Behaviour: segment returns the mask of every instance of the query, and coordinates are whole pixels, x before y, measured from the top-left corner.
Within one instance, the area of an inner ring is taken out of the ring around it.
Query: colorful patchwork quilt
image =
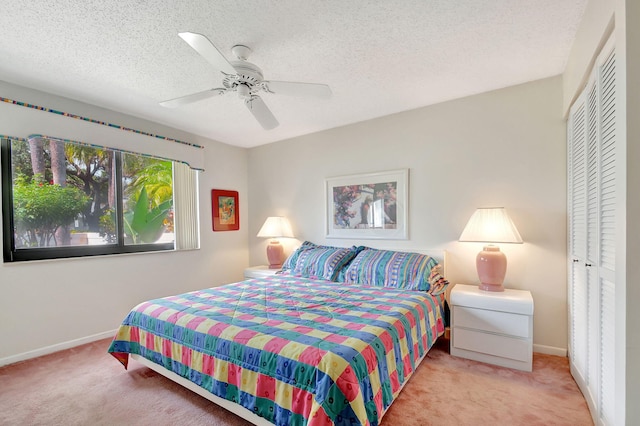
[[[137,354],[195,383],[213,394],[239,404],[276,425],[353,425],[376,425],[431,346],[444,331],[441,299],[423,292],[354,285],[282,275],[245,281],[144,302],[133,309],[122,323],[108,351],[127,368],[129,354]]]

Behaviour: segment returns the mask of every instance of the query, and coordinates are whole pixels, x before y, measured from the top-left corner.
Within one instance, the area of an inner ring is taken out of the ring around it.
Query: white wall
[[[626,125],[627,146],[626,213],[626,268],[625,273],[626,283],[625,318],[626,322],[625,327],[626,347],[624,376],[625,376],[626,397],[625,418],[628,424],[640,424],[640,362],[640,310],[637,305],[640,300],[640,268],[636,265],[640,255],[640,197],[640,122],[637,118],[640,113],[640,3],[636,0],[626,0],[625,5],[626,10],[625,31],[626,92],[626,112],[627,116]]]
[[[616,37],[620,41],[618,59],[623,69],[621,75],[623,83],[624,114],[624,135],[626,139],[626,156],[624,188],[625,200],[625,234],[621,241],[624,248],[626,266],[623,271],[624,285],[620,289],[624,296],[621,301],[624,307],[624,327],[617,331],[624,334],[624,343],[620,346],[624,353],[620,358],[624,365],[617,378],[618,382],[623,382],[625,390],[625,402],[619,410],[624,410],[626,424],[640,424],[640,365],[637,361],[640,357],[640,311],[637,306],[640,299],[640,269],[637,265],[637,260],[640,256],[640,170],[640,122],[637,118],[640,114],[640,3],[636,0],[616,0]]]
[[[76,340],[109,332],[115,329],[133,306],[144,300],[221,284],[241,279],[243,270],[248,264],[247,235],[247,150],[200,138],[166,127],[85,104],[0,82],[0,95],[18,100],[74,113],[97,119],[204,145],[207,170],[199,175],[200,185],[201,249],[192,251],[153,253],[46,261],[0,264],[0,365],[54,349],[59,349]],[[240,231],[212,233],[210,192],[212,188],[238,190],[240,195]],[[62,127],[58,136],[65,137]]]
[[[266,242],[254,236],[267,216],[279,214],[290,217],[297,239],[337,245],[364,244],[400,248],[442,248],[449,251],[449,281],[476,284],[475,256],[483,244],[456,242],[464,226],[476,207],[503,206],[507,208],[526,243],[522,245],[501,245],[510,260],[505,283],[506,287],[531,290],[535,301],[534,340],[537,350],[564,353],[567,346],[566,251],[566,170],[565,125],[562,115],[562,80],[556,77],[444,103],[251,149],[249,153],[249,197],[251,210],[249,228],[251,265],[264,264]],[[409,241],[331,240],[325,238],[324,178],[359,173],[399,169],[410,168]]]

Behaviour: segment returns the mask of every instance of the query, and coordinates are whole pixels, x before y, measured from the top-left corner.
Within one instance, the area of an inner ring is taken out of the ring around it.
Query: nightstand
[[[266,265],[258,265],[260,266],[249,267],[244,270],[244,275],[245,279],[258,278],[262,278],[275,275],[281,269],[271,269]]]
[[[484,291],[473,285],[456,284],[450,294],[451,316],[451,330],[450,351],[451,355],[526,371],[532,371],[533,333],[533,317],[534,305],[530,291],[507,289],[503,292],[494,292]]]

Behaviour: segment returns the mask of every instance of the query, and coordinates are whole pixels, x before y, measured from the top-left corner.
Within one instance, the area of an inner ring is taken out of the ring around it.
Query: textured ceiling
[[[336,0],[312,1],[110,0],[3,0],[0,9],[0,79],[141,117],[233,145],[250,147],[560,74],[563,70],[587,0],[396,0],[392,1]],[[234,92],[171,110],[158,105],[161,101],[220,86],[222,77],[177,35],[185,30],[206,35],[230,61],[232,45],[245,44],[254,50],[248,60],[263,69],[265,79],[329,84],[334,95],[328,100],[264,94],[263,99],[281,124],[269,132],[262,129]]]

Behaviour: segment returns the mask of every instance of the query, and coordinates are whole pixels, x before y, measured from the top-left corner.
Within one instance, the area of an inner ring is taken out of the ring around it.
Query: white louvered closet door
[[[599,418],[605,424],[614,424],[615,396],[615,290],[616,230],[617,226],[616,205],[616,176],[617,172],[616,155],[618,140],[616,132],[616,68],[615,51],[610,48],[600,69],[601,99],[599,161],[599,261],[598,266],[600,309],[600,381]]]
[[[569,349],[571,371],[586,398],[596,424],[614,424],[615,380],[614,370],[615,326],[614,318],[615,298],[616,167],[616,105],[615,56],[612,40],[603,49],[587,86],[571,108],[568,126],[569,194],[569,328],[570,332]]]
[[[569,247],[570,251],[569,300],[570,339],[569,354],[577,375],[581,376],[581,380],[586,383],[588,346],[588,329],[584,326],[587,318],[587,297],[586,270],[584,266],[586,262],[586,202],[587,198],[586,183],[586,115],[585,98],[584,93],[574,104],[571,111],[568,128],[569,186]]]

